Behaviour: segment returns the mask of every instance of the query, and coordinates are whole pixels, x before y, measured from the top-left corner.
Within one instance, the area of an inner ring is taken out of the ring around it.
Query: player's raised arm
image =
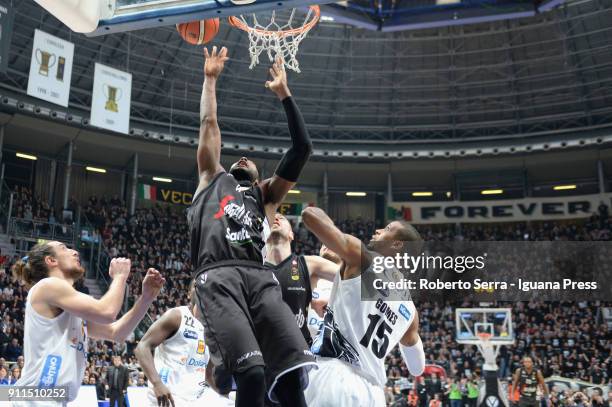
[[[266,82],[265,86],[277,95],[283,106],[286,114],[292,145],[284,155],[278,165],[273,176],[260,184],[264,195],[264,201],[267,208],[271,208],[275,211],[291,188],[295,185],[301,172],[312,152],[312,144],[305,123],[297,105],[291,94],[287,84],[287,78],[283,62],[279,56],[270,69],[272,80]]]
[[[44,280],[32,299],[33,303],[41,302],[61,309],[69,313],[89,321],[101,323],[110,323],[114,321],[120,310],[124,298],[126,281],[130,272],[131,264],[130,259],[116,258],[110,261],[109,273],[113,280],[108,290],[104,296],[98,300],[85,294],[78,292],[69,282],[56,278],[49,278]]]
[[[142,294],[137,300],[128,312],[115,322],[108,324],[100,324],[92,321],[88,321],[89,333],[92,338],[111,340],[117,342],[123,342],[139,323],[142,319],[146,312],[161,290],[165,282],[165,280],[158,270],[150,268],[147,273],[142,283]]]
[[[200,109],[200,126],[199,141],[197,153],[197,160],[199,176],[199,182],[198,191],[206,187],[210,181],[222,168],[220,164],[221,142],[221,135],[217,120],[216,82],[223,70],[225,62],[229,59],[227,56],[227,48],[223,47],[218,53],[215,45],[210,54],[207,48],[204,48],[205,61],[204,68],[205,77],[203,86]]]
[[[333,281],[337,272],[339,271],[339,266],[331,261],[323,258],[319,256],[305,256],[305,258],[310,276],[311,286],[315,288],[320,278],[329,281]]]
[[[348,266],[361,266],[362,245],[361,241],[355,237],[344,233],[337,228],[327,214],[322,209],[314,207],[308,207],[302,211],[302,216],[305,226],[326,246],[332,251],[336,253]]]
[[[179,309],[175,308],[163,314],[148,330],[140,341],[134,352],[136,357],[146,376],[153,386],[154,392],[160,406],[174,406],[174,401],[171,393],[167,386],[163,383],[155,367],[154,360],[154,350],[161,344],[176,333],[180,326],[182,317]]]

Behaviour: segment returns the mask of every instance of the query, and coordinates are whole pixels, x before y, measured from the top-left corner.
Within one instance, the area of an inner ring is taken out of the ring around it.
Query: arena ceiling
[[[314,138],[319,143],[358,145],[366,143],[374,150],[382,145],[478,142],[482,140],[525,140],[531,137],[552,137],[561,132],[574,134],[608,130],[612,122],[612,0],[572,1],[536,17],[416,31],[383,33],[324,21],[303,41],[300,52],[301,74],[290,74],[290,83]],[[171,134],[196,135],[202,78],[202,48],[187,45],[172,26],[92,38],[71,32],[32,1],[15,1],[17,10],[7,75],[2,77],[1,89],[14,94],[26,94],[34,27],[76,43],[70,109],[87,115],[91,101],[94,63],[99,62],[133,73],[132,126],[154,128]],[[246,34],[223,24],[215,43],[229,47],[231,59],[218,86],[220,123],[224,134],[274,145],[279,140],[288,139],[284,115],[277,100],[264,88],[267,66],[249,70]]]

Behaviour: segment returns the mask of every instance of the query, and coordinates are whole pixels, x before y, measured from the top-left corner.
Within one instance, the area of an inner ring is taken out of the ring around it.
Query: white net
[[[319,10],[317,6],[311,6],[306,13],[296,9],[282,13],[272,9],[270,17],[258,17],[254,14],[247,16],[242,15],[230,18],[230,22],[235,26],[247,32],[249,39],[249,51],[251,59],[250,69],[254,68],[260,61],[260,55],[265,51],[271,63],[277,56],[281,56],[287,68],[300,73],[299,63],[296,56],[301,42],[318,21],[319,17]]]

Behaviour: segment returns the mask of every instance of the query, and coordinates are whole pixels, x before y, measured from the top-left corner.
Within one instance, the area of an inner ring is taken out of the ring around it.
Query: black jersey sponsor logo
[[[241,246],[243,245],[252,243],[251,237],[247,230],[243,228],[236,232],[232,232],[229,226],[226,230],[226,234],[225,236],[228,241],[232,244]]]
[[[327,306],[323,323],[316,338],[315,339],[311,348],[313,353],[323,357],[335,358],[356,366],[361,366],[358,350],[343,336],[334,320],[333,311]]]
[[[299,281],[300,277],[299,275],[298,264],[296,260],[294,260],[292,261],[291,274],[291,279],[294,281]]]
[[[236,202],[232,202],[236,199],[233,195],[225,195],[221,200],[219,204],[219,210],[215,213],[214,218],[219,219],[224,216],[228,218],[232,219],[238,223],[243,225],[247,227],[251,227],[253,225],[253,221],[251,211],[246,209],[244,203],[240,205]]]

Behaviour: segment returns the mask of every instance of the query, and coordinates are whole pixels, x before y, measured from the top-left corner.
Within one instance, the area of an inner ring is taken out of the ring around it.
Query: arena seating
[[[600,384],[610,382],[611,370],[608,327],[599,318],[600,303],[532,303],[503,304],[512,307],[518,341],[515,347],[501,349],[498,361],[501,378],[506,380],[517,367],[523,355],[531,355],[546,377],[556,375]],[[140,208],[130,217],[127,208],[118,197],[108,198],[91,197],[83,210],[85,217],[98,229],[110,257],[125,256],[132,258],[133,275],[129,282],[131,295],[138,296],[142,279],[148,267],[158,268],[167,275],[167,287],[148,312],[154,320],[167,309],[187,303],[187,293],[192,271],[189,254],[188,228],[183,208],[159,205]],[[606,211],[602,210],[585,222],[543,223],[494,225],[463,225],[460,231],[453,225],[417,228],[426,240],[611,240],[612,225]],[[469,380],[477,380],[483,360],[474,346],[457,345],[454,341],[454,313],[451,304],[419,303],[418,307],[421,317],[421,333],[428,363],[442,366],[449,379],[460,380],[464,389]],[[7,368],[5,381],[14,380],[14,368],[23,364],[20,354],[22,345],[24,305],[27,291],[14,280],[8,271],[15,258],[0,257],[0,286],[4,288],[0,293],[0,385],[3,380],[3,367]],[[411,405],[426,407],[437,393],[444,402],[445,378],[417,383],[408,373],[397,348],[386,360],[388,379],[386,393],[388,404],[396,406]],[[113,354],[121,354],[131,373],[131,385],[144,386],[146,381],[136,362],[132,352],[137,342],[133,338],[122,345],[92,340],[89,346],[89,362],[83,383],[95,384],[99,397],[103,396],[106,373]],[[27,188],[18,188],[15,215],[26,220],[43,219],[51,224],[57,215],[47,203],[34,197]],[[295,251],[304,255],[318,252],[316,238],[299,223],[295,228]],[[360,219],[337,222],[341,229],[367,241],[374,231],[374,224]],[[552,394],[553,406],[571,406],[571,394]],[[604,404],[594,398],[593,407]]]

